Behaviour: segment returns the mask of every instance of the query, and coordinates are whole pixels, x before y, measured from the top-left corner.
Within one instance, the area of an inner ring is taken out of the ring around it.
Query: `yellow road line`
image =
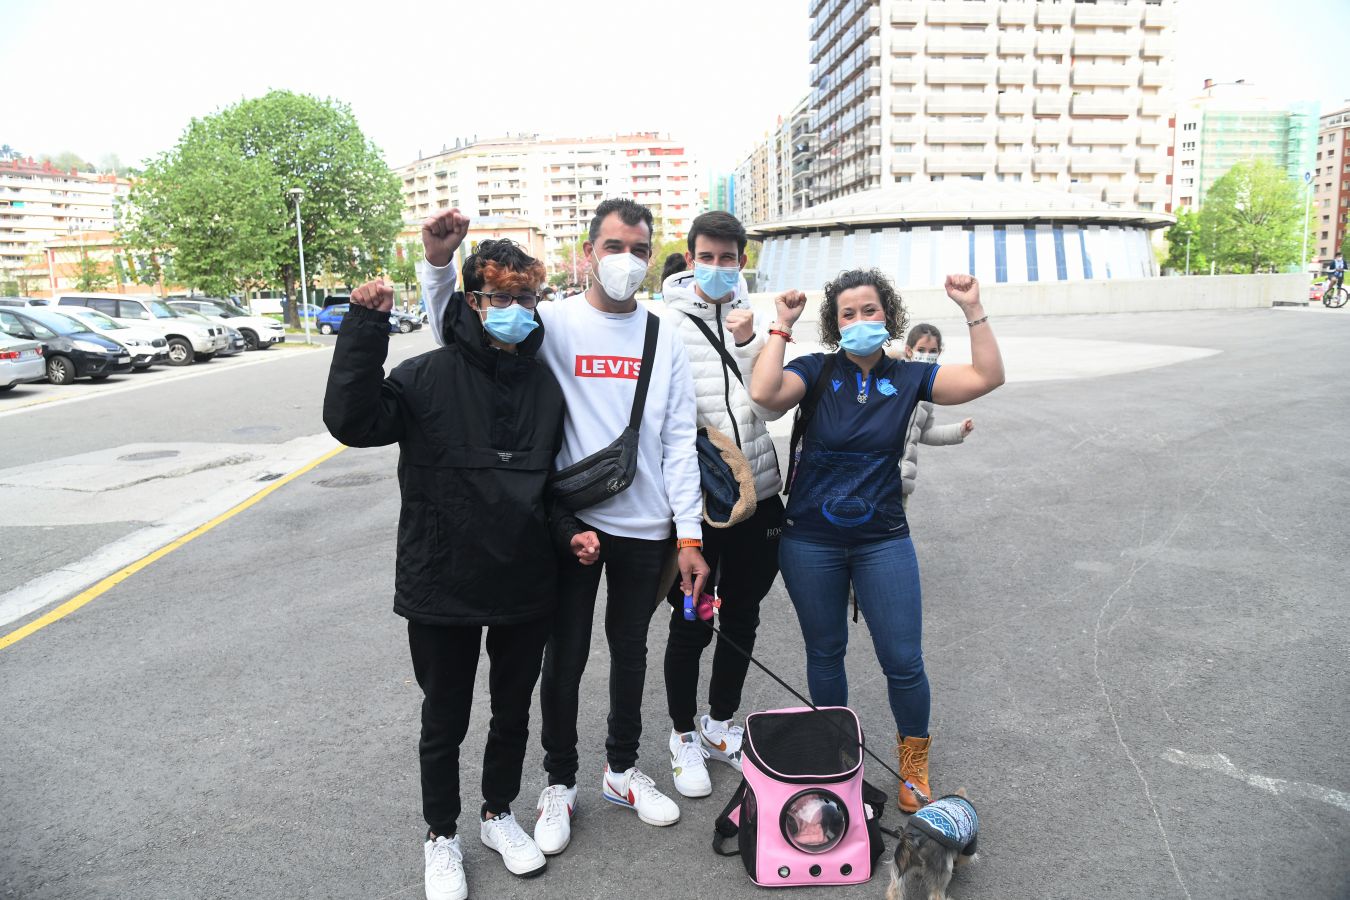
[[[110,575],[86,590],[40,617],[19,628],[0,637],[0,651],[79,609],[136,573],[255,504],[288,483],[300,477],[345,450],[346,446],[339,446],[266,487],[228,510],[166,545]]]

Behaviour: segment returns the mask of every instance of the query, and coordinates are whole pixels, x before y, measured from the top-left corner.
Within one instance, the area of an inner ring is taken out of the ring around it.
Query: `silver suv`
[[[195,321],[153,295],[125,295],[101,293],[62,293],[55,298],[55,307],[80,306],[92,308],[125,324],[150,327],[162,333],[168,344],[168,364],[176,366],[190,365],[195,359],[209,359],[230,345],[224,327],[201,321]]]

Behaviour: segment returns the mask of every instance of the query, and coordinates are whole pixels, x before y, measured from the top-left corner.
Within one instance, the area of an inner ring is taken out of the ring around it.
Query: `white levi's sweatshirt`
[[[686,349],[672,327],[662,322],[640,430],[637,471],[634,483],[621,493],[593,507],[576,512],[581,521],[614,535],[649,540],[668,539],[674,523],[676,537],[701,539],[702,495],[696,448],[696,397]],[[628,425],[644,347],[647,311],[639,304],[634,313],[616,314],[599,311],[581,294],[558,301],[541,302],[537,309],[546,332],[539,354],[561,385],[567,407],[563,445],[554,466],[562,469],[610,445]],[[437,344],[444,344],[443,317],[458,278],[453,263],[438,268],[423,258],[417,267],[427,303],[429,323]]]

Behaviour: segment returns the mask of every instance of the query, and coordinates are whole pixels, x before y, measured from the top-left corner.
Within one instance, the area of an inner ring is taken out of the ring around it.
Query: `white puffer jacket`
[[[754,338],[746,345],[738,348],[723,324],[726,314],[733,309],[750,309],[742,280],[733,300],[720,304],[709,303],[696,294],[692,270],[667,277],[662,288],[664,308],[659,310],[662,319],[671,325],[686,347],[695,385],[698,427],[714,427],[737,442],[749,463],[755,479],[757,500],[764,500],[781,490],[781,478],[774,443],[765,424],[784,415],[759,407],[750,400],[748,386],[755,360],[765,344],[767,323],[756,321]],[[744,383],[728,371],[719,353],[690,318],[689,313],[705,322],[714,336],[720,339],[737,364]]]
[[[963,442],[962,421],[946,425],[937,426],[933,411],[933,403],[921,400],[916,406],[911,422],[904,454],[901,462],[902,492],[906,496],[914,492],[917,473],[917,457],[919,442],[933,446],[951,445]]]

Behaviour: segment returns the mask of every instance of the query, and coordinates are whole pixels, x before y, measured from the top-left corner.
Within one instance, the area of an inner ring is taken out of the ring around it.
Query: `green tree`
[[[290,297],[298,297],[299,260],[291,189],[302,189],[301,215],[307,277],[352,285],[375,275],[388,264],[388,252],[401,225],[401,187],[377,148],[361,131],[349,107],[338,101],[276,90],[262,97],[244,101],[191,123],[174,148],[152,161],[133,189],[124,240],[132,247],[157,253],[171,251],[179,280],[215,293],[227,286],[248,291],[280,282]],[[299,325],[295,303],[287,306],[292,325]]]
[[[39,162],[49,162],[55,167],[62,170],[95,171],[95,166],[71,151],[64,151],[55,155],[44,154],[39,158]]]
[[[1200,242],[1220,269],[1227,272],[1246,273],[1297,266],[1302,243],[1303,203],[1302,189],[1283,170],[1266,159],[1236,164],[1209,189],[1198,218]]]
[[[644,282],[643,288],[656,293],[661,290],[662,282],[662,273],[666,259],[672,254],[684,255],[688,249],[687,238],[666,238],[659,232],[654,236],[653,251],[647,277]]]
[[[95,292],[108,289],[112,284],[112,276],[108,266],[92,257],[85,255],[78,262],[77,269],[76,290],[83,292]]]
[[[1168,248],[1166,255],[1161,261],[1162,267],[1181,273],[1186,273],[1188,269],[1188,240],[1189,242],[1189,272],[1194,273],[1208,273],[1209,262],[1205,250],[1209,245],[1200,240],[1199,211],[1184,207],[1177,210],[1177,223],[1168,229],[1165,236]]]
[[[418,280],[416,262],[417,257],[412,249],[412,245],[408,244],[403,247],[403,253],[401,257],[395,256],[391,261],[387,269],[390,279],[394,282],[402,285],[407,289],[411,290]]]

